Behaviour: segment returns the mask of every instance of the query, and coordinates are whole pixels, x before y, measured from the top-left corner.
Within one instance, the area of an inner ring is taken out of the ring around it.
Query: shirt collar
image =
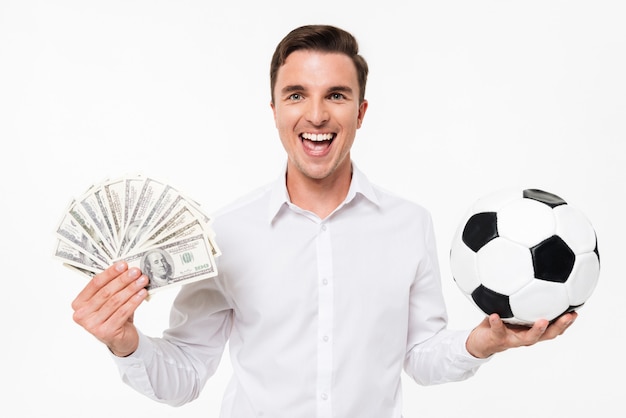
[[[354,199],[359,194],[375,205],[379,207],[379,201],[372,184],[362,172],[358,168],[352,161],[352,179],[345,201],[339,206],[343,206]],[[286,163],[279,176],[270,186],[270,198],[268,208],[268,223],[271,223],[280,212],[282,208],[287,206],[290,201],[286,185]]]

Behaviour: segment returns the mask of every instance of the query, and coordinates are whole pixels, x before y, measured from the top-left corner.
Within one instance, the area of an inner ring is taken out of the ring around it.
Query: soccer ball
[[[584,304],[594,291],[599,277],[600,261],[595,230],[583,213],[558,196],[539,189],[508,189],[484,196],[474,203],[461,223],[453,239],[450,252],[450,262],[452,275],[460,290],[485,314],[497,313],[506,323],[529,326],[539,319],[554,320],[564,313],[576,310]]]

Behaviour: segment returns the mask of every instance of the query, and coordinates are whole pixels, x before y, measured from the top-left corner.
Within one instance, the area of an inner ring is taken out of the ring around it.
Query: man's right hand
[[[146,288],[149,279],[137,268],[129,268],[126,262],[121,261],[93,277],[72,303],[74,321],[106,345],[116,355],[122,357],[130,355],[137,349],[139,339],[137,330],[133,323],[134,312],[137,308],[146,298],[148,294]]]

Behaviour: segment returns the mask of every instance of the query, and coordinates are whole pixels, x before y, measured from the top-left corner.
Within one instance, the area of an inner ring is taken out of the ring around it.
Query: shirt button
[[[327,279],[323,279],[322,281],[322,285],[324,285],[324,286],[328,285],[328,281]]]
[[[323,339],[324,342],[328,342],[329,341],[329,337],[328,336],[324,336]]]
[[[326,393],[322,393],[321,395],[321,399],[323,400],[327,400],[328,399],[328,395]]]
[[[322,231],[326,231],[327,227],[324,223],[321,227],[321,229]]]

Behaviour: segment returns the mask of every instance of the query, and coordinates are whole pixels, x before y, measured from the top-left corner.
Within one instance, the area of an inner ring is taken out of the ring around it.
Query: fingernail
[[[140,276],[140,270],[136,268],[132,268],[131,270],[130,268],[129,274],[128,272],[130,278],[136,278]]]
[[[121,273],[122,272],[126,269],[126,263],[123,261],[119,262],[115,265],[115,270]]]
[[[144,286],[148,283],[148,279],[147,276],[143,275],[141,275],[137,281],[138,284],[143,287]]]
[[[142,299],[146,296],[147,292],[147,290],[145,289],[141,289],[136,295],[135,297],[138,299]]]

